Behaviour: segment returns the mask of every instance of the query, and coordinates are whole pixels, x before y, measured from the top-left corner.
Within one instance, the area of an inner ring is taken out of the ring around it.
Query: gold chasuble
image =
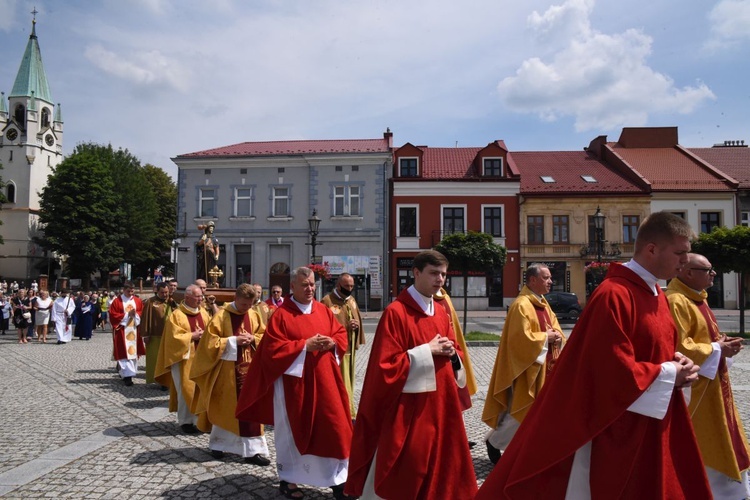
[[[516,299],[509,308],[502,333],[481,420],[494,429],[498,424],[498,417],[507,412],[519,422],[522,422],[545,381],[547,365],[536,362],[548,340],[547,331],[548,326],[562,333],[559,323],[546,300],[533,293],[528,287],[524,286]],[[550,361],[550,350],[546,361]],[[548,318],[549,325],[543,324]],[[566,340],[563,334],[562,343]]]
[[[740,481],[740,473],[750,467],[748,444],[739,415],[735,406],[725,359],[722,359],[713,381],[701,375],[696,382],[692,384],[689,408],[696,436],[705,465],[735,480]],[[698,292],[688,287],[678,277],[670,282],[666,293],[679,335],[677,350],[691,359],[695,364],[700,365],[704,363],[713,350],[711,343],[719,340],[721,335],[713,313],[705,302],[707,295],[705,291]]]
[[[333,291],[322,298],[321,303],[328,307],[341,325],[346,329],[348,344],[347,350],[340,364],[341,373],[344,381],[349,398],[350,406],[350,411],[352,419],[356,419],[356,411],[354,399],[356,350],[365,343],[364,331],[362,327],[362,323],[361,314],[355,299],[351,296],[343,298]],[[350,328],[349,323],[352,319],[356,319],[360,326],[359,330]]]
[[[142,337],[148,337],[146,344],[146,383],[151,383],[155,382],[155,369],[156,365],[163,332],[166,323],[166,319],[171,311],[168,300],[161,300],[158,296],[154,296],[143,302],[143,313],[140,325]]]
[[[440,292],[434,295],[434,299],[441,303],[444,301],[447,307],[455,335],[460,348],[463,353],[462,363],[466,373],[466,387],[470,396],[475,394],[478,391],[477,384],[469,354],[459,318],[457,314],[450,298],[444,288],[441,288]]]
[[[177,389],[173,382],[171,368],[174,364],[179,364],[181,383],[181,391],[188,408],[192,407],[192,402],[195,390],[195,384],[189,377],[190,371],[198,343],[191,340],[193,332],[199,329],[205,330],[210,318],[207,312],[202,308],[193,310],[183,303],[169,315],[163,334],[155,369],[155,380],[162,385],[169,387],[170,395],[169,410],[172,412],[177,411]]]
[[[192,367],[190,377],[197,385],[191,411],[199,417],[198,427],[205,432],[209,432],[212,425],[216,425],[239,436],[246,437],[258,436],[262,434],[262,426],[245,422],[239,422],[235,416],[238,395],[243,383],[253,383],[244,379],[254,352],[264,333],[263,323],[257,311],[251,309],[245,314],[239,313],[230,302],[217,312],[209,323],[200,341]],[[236,358],[231,361],[222,359],[229,338],[243,332],[251,333],[254,337],[254,342],[247,346],[238,346]],[[205,412],[210,425],[201,427],[200,415]]]

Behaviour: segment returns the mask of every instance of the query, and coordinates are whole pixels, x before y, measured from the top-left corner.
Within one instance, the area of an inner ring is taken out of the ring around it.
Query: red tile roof
[[[629,165],[651,183],[653,191],[733,191],[732,179],[728,179],[720,173],[712,171],[709,166],[701,165],[700,161],[693,158],[679,147],[661,148],[628,148],[622,147],[617,143],[611,143],[607,145]]]
[[[421,179],[446,180],[468,179],[473,180],[483,179],[473,164],[478,154],[489,146],[496,144],[506,151],[508,150],[503,141],[499,140],[485,147],[444,147],[413,146],[422,151]],[[506,172],[505,179],[512,179],[517,181],[518,172],[511,154],[507,152],[506,161]],[[497,177],[491,179],[497,182]]]
[[[514,152],[513,157],[521,174],[521,194],[553,194],[557,195],[567,193],[577,194],[581,193],[592,194],[600,193],[617,194],[645,194],[647,190],[634,184],[618,172],[585,151],[545,151],[541,152]],[[587,182],[580,176],[590,175],[598,182],[594,183]],[[540,177],[549,176],[555,179],[555,183],[545,183]]]
[[[263,156],[275,156],[309,154],[354,153],[389,153],[389,145],[387,139],[379,139],[341,140],[310,140],[255,142],[247,142],[201,151],[179,155],[177,158]]]
[[[719,170],[738,181],[740,189],[750,189],[750,148],[746,147],[715,147],[711,148],[689,148],[689,151],[703,159]]]

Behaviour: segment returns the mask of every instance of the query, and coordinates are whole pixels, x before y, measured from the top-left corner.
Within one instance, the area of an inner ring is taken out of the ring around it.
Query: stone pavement
[[[246,464],[238,457],[229,455],[218,461],[207,452],[208,435],[190,436],[180,432],[174,415],[167,412],[168,394],[151,385],[146,385],[141,371],[133,387],[125,387],[113,369],[111,332],[97,331],[91,341],[73,340],[69,345],[43,344],[17,345],[15,332],[0,337],[0,399],[4,425],[0,429],[0,498],[17,499],[42,498],[197,498],[278,498],[278,479],[273,466],[263,468]],[[481,390],[473,397],[474,405],[465,416],[469,439],[478,443],[472,452],[478,481],[482,482],[491,469],[482,441],[486,428],[479,420],[497,347],[490,344],[469,347]],[[750,423],[750,349],[739,354],[731,371],[737,403],[743,420]],[[357,359],[359,390],[363,381],[369,346],[365,345]],[[307,498],[331,498],[330,490],[303,487]],[[273,461],[275,452],[273,430],[268,428],[267,435]]]

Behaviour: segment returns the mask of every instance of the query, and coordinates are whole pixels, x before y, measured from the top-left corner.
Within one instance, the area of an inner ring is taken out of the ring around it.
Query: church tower
[[[5,242],[0,247],[0,275],[8,281],[16,280],[28,284],[40,274],[39,270],[47,260],[45,252],[32,239],[41,233],[38,223],[39,195],[54,167],[62,160],[63,125],[60,105],[55,106],[44,69],[36,31],[36,13],[34,9],[31,33],[12,89],[6,100],[5,91],[0,97],[0,162],[3,168],[0,172],[4,184],[3,193],[7,199],[0,211],[0,234]]]

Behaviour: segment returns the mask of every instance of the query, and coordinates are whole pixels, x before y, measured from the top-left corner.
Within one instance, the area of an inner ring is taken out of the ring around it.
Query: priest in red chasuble
[[[550,292],[552,280],[549,268],[545,264],[533,263],[526,270],[526,284],[508,310],[485,402],[482,419],[492,430],[486,435],[486,444],[490,460],[496,463],[516,432],[549,375],[565,339],[556,316],[543,295]]]
[[[143,303],[134,293],[134,284],[127,280],[123,285],[122,294],[115,298],[109,308],[109,316],[113,331],[113,355],[118,365],[118,371],[125,385],[130,386],[134,385],[132,379],[137,373],[138,357],[147,353],[139,331],[143,309]]]
[[[234,413],[239,393],[243,386],[257,384],[258,380],[247,375],[254,358],[254,353],[263,335],[262,322],[256,311],[250,309],[256,298],[255,288],[249,284],[241,284],[236,291],[234,301],[225,305],[214,315],[200,339],[190,374],[197,387],[193,400],[192,412],[198,416],[198,429],[211,432],[208,446],[214,458],[220,458],[227,452],[242,456],[247,463],[262,466],[270,465],[268,448],[261,423],[238,421]]]
[[[266,331],[247,377],[255,382],[243,387],[237,406],[237,417],[242,420],[273,424],[277,457],[277,469],[280,479],[280,491],[289,498],[301,498],[302,492],[296,484],[306,484],[321,487],[331,487],[336,498],[343,498],[343,483],[347,480],[348,463],[352,432],[352,426],[348,396],[340,371],[339,364],[347,350],[347,332],[327,307],[314,299],[315,279],[313,271],[306,267],[298,267],[291,274],[292,295],[270,316]]]
[[[356,422],[350,462],[350,473],[345,492],[350,495],[368,498],[402,499],[465,499],[474,497],[477,487],[469,446],[463,423],[459,389],[466,386],[466,374],[450,318],[443,306],[434,302],[434,296],[445,282],[448,260],[438,252],[429,249],[414,256],[414,284],[400,294],[394,302],[385,309],[374,336]]]
[[[734,499],[750,497],[750,485],[748,481],[748,470],[750,463],[747,438],[734,401],[728,370],[731,366],[734,357],[742,348],[742,338],[730,338],[720,332],[714,315],[707,303],[707,289],[712,286],[716,272],[707,257],[697,254],[690,254],[688,262],[677,277],[671,281],[666,293],[680,337],[678,349],[700,367],[698,381],[692,385],[689,409],[714,499]]]
[[[479,490],[477,499],[578,498],[607,499],[612,498],[707,499],[711,495],[682,389],[697,381],[698,366],[676,351],[679,338],[666,298],[657,280],[674,278],[686,263],[693,232],[686,221],[668,212],[657,212],[649,216],[638,229],[633,259],[623,265],[612,263],[606,278],[591,296],[548,380],[502,457]]]

